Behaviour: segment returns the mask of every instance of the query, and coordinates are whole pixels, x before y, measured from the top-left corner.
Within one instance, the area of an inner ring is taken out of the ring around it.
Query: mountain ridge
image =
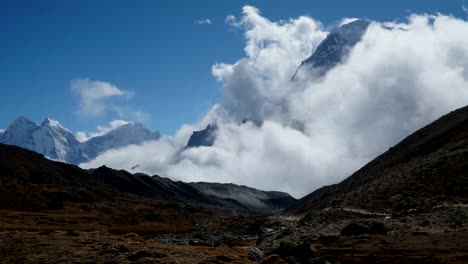
[[[40,126],[23,116],[20,116],[12,122],[4,132],[0,134],[0,143],[18,146],[40,153],[50,159],[77,165],[81,163],[88,162],[104,152],[111,149],[123,147],[132,144],[140,144],[147,141],[160,139],[160,134],[158,131],[152,132],[147,129],[140,123],[127,123],[112,130],[103,135],[93,137],[80,143],[73,134],[56,120],[46,117]]]
[[[307,59],[303,60],[291,78],[291,81],[294,81],[297,75],[301,72],[302,68],[312,69],[317,72],[319,76],[323,75],[329,70],[341,62],[348,54],[350,49],[354,47],[361,39],[370,24],[369,21],[362,19],[358,19],[346,24],[341,25],[337,28],[329,33],[325,39],[320,43],[312,54]]]
[[[0,181],[5,188],[10,182],[15,182],[27,189],[32,188],[32,198],[27,195],[22,199],[28,199],[27,203],[34,206],[29,208],[46,209],[57,203],[61,204],[65,202],[83,203],[89,200],[106,200],[110,196],[126,194],[130,194],[151,199],[169,202],[177,202],[193,206],[198,206],[222,210],[232,210],[261,213],[269,213],[286,209],[292,206],[296,200],[286,193],[262,191],[248,187],[231,184],[223,186],[227,189],[242,190],[246,189],[255,191],[257,196],[252,195],[248,198],[257,201],[264,200],[264,204],[253,204],[234,197],[227,198],[219,194],[205,191],[195,183],[187,183],[173,180],[155,175],[151,176],[140,173],[133,174],[124,170],[117,170],[102,166],[96,169],[84,170],[74,165],[46,159],[43,155],[20,147],[0,144]],[[1,197],[11,199],[18,196],[11,193],[17,188],[7,188]],[[62,190],[58,193],[47,191],[51,185],[54,190]],[[206,186],[220,186],[215,183],[204,183]],[[285,200],[279,200],[275,203],[276,198],[282,198]],[[83,191],[76,190],[85,187]]]

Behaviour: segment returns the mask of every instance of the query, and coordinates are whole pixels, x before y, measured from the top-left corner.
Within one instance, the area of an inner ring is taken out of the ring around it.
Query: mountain
[[[205,129],[197,131],[194,131],[190,137],[188,142],[186,146],[186,148],[205,146],[211,146],[213,145],[216,138],[216,134],[217,126],[215,125],[208,125]]]
[[[158,201],[178,203],[198,207],[210,208],[220,210],[232,210],[259,213],[268,213],[289,208],[296,200],[287,194],[279,192],[265,192],[243,186],[206,183],[186,183],[172,180],[155,175],[133,174],[123,170],[115,170],[104,166],[87,171],[75,166],[46,159],[41,155],[19,147],[0,144],[0,180],[2,192],[0,196],[0,209],[4,207],[10,209],[22,210],[53,209],[55,205],[66,203],[83,203],[93,201],[107,200],[111,197],[129,194]],[[240,193],[236,197],[231,194],[248,189],[248,197],[256,201],[248,203]],[[8,187],[10,183],[18,187]],[[134,203],[139,203],[137,198]]]
[[[302,212],[330,207],[349,207],[389,214],[405,212],[409,210],[422,210],[445,204],[468,204],[468,106],[447,114],[431,124],[417,131],[372,161],[340,183],[323,187],[301,199],[296,210]]]
[[[79,142],[70,131],[62,126],[58,121],[48,118],[45,119],[40,126],[24,117],[20,117],[13,121],[10,125],[4,132],[0,134],[0,143],[17,146],[34,151],[43,155],[50,159],[61,161],[77,165],[81,163],[90,161],[107,150],[124,147],[133,144],[140,144],[146,141],[155,140],[161,138],[159,132],[152,132],[145,128],[139,123],[129,123],[119,127],[101,136],[94,137],[84,142]]]
[[[291,80],[293,80],[299,72],[304,68],[308,69],[312,68],[321,75],[325,74],[329,70],[342,61],[348,53],[350,49],[356,45],[359,42],[369,26],[370,22],[362,19],[358,19],[349,23],[342,25],[335,30],[329,33],[325,39],[320,43],[314,53],[308,58],[303,61],[296,71],[296,73],[292,76]]]
[[[270,255],[275,255],[288,263],[464,263],[468,263],[467,247],[468,241],[468,105],[450,113],[412,134],[341,182],[333,185],[323,187],[300,199],[296,206],[286,213],[285,219],[289,219],[283,231],[264,238],[259,246]]]
[[[42,154],[51,159],[64,161],[68,151],[76,147],[79,143],[70,131],[65,128],[57,121],[52,119],[46,118],[40,126],[37,125],[24,117],[19,117],[10,125],[0,137],[0,142],[2,143],[19,146],[28,149],[35,151]]]
[[[101,136],[94,137],[80,144],[69,152],[67,154],[65,161],[72,164],[78,164],[90,161],[107,150],[121,148],[133,144],[140,144],[147,141],[156,140],[160,138],[160,132],[152,132],[147,129],[140,123],[128,123],[117,128]]]
[[[262,211],[274,211],[281,210],[292,207],[297,201],[288,194],[283,192],[267,191],[262,191],[246,186],[231,184],[212,183],[202,182],[190,183],[190,185],[206,195],[217,197],[227,200],[232,200],[251,210]]]

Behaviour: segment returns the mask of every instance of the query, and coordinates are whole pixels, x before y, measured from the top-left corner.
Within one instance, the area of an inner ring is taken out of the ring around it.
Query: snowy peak
[[[34,144],[32,134],[39,128],[36,124],[25,117],[21,116],[13,121],[4,132],[0,137],[0,142],[25,148],[32,150]]]
[[[326,71],[342,61],[343,57],[347,54],[347,51],[360,41],[367,28],[370,23],[361,19],[343,25],[330,33],[319,45],[314,53],[309,58],[304,61],[304,64],[310,64],[314,67],[324,67]]]
[[[44,118],[46,119],[42,122],[41,126],[44,126],[49,127],[53,129],[66,131],[70,133],[72,133],[69,130],[64,127],[56,120],[49,118]]]
[[[329,70],[338,64],[342,62],[346,55],[348,55],[350,49],[354,47],[361,39],[371,22],[362,19],[358,19],[342,25],[335,30],[329,33],[327,37],[320,43],[315,51],[310,57],[303,61],[291,79],[292,81],[303,68],[316,71],[319,75],[324,75]]]
[[[358,19],[356,20],[342,25],[338,28],[337,33],[341,35],[341,37],[345,40],[347,44],[351,45],[355,45],[356,43],[360,41],[363,35],[367,29],[370,23],[370,22],[362,19]]]
[[[111,131],[105,135],[111,135],[115,138],[117,138],[122,141],[123,140],[130,140],[131,144],[138,144],[143,141],[152,140],[156,140],[160,138],[160,134],[158,131],[152,132],[144,127],[142,123],[132,123],[132,122],[121,126]]]
[[[48,118],[39,126],[25,117],[19,117],[11,123],[7,130],[0,136],[0,142],[5,144],[14,145],[41,153],[51,159],[58,160],[62,160],[65,158],[66,152],[77,144],[77,142],[73,135],[66,129],[61,126],[57,121]]]
[[[140,144],[148,141],[157,140],[161,137],[158,131],[152,132],[144,127],[141,123],[127,123],[101,136],[94,137],[84,142],[81,142],[78,146],[68,153],[65,160],[70,163],[75,164],[79,164],[90,161],[106,151],[111,149],[115,149],[134,144]]]
[[[64,161],[66,155],[68,151],[78,145],[78,142],[70,131],[62,126],[58,121],[48,118],[46,118],[42,123],[39,129],[33,133],[33,137],[35,142],[35,152],[41,153],[50,158],[56,160]]]

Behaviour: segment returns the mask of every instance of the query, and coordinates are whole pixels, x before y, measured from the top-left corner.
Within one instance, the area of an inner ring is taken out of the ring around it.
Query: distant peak
[[[366,26],[370,23],[369,21],[365,19],[356,18],[354,19],[349,19],[342,22],[339,27],[341,28],[344,27],[350,27],[354,26],[363,27],[368,27]]]
[[[42,123],[43,124],[58,124],[60,123],[56,120],[52,119],[48,117],[46,117]]]
[[[147,130],[146,129],[143,125],[142,123],[129,122],[127,123],[122,125],[116,128],[115,129],[115,130],[120,129],[118,130],[133,129],[143,129]]]
[[[35,123],[33,122],[24,116],[21,116],[17,118],[12,122],[15,123]]]
[[[27,118],[23,116],[20,116],[13,121],[8,128],[10,129],[13,128],[25,128],[23,127],[36,128],[37,126],[37,124]]]
[[[55,128],[58,128],[70,132],[70,131],[61,125],[57,120],[50,118],[46,117],[48,118],[45,118],[41,125],[42,126],[47,126]]]

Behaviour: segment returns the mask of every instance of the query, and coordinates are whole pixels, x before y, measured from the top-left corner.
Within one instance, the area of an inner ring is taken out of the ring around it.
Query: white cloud
[[[70,87],[71,91],[79,96],[80,102],[78,113],[83,116],[96,116],[100,115],[104,113],[109,109],[109,105],[106,99],[112,97],[128,95],[131,96],[131,94],[129,94],[110,83],[102,81],[86,79],[75,79],[70,82]]]
[[[4,129],[0,129],[0,134],[4,133],[5,130]]]
[[[308,57],[327,34],[319,22],[304,16],[284,22],[273,22],[261,16],[256,8],[245,6],[240,21],[233,20],[246,34],[245,56],[232,64],[215,64],[212,71],[223,87],[224,98],[200,122],[192,126],[184,125],[174,137],[142,145],[107,152],[83,167],[94,167],[104,164],[125,170],[138,164],[142,172],[161,175],[187,181],[216,181],[250,185],[261,189],[282,190],[299,197],[324,185],[338,182],[409,134],[447,112],[468,104],[468,37],[468,22],[447,16],[412,15],[407,22],[398,24],[394,30],[381,26],[393,23],[372,23],[362,41],[354,47],[344,62],[328,72],[324,77],[316,78],[304,72],[297,81],[291,82],[290,78],[302,60]],[[183,150],[191,132],[216,121],[218,125],[217,139],[214,146]],[[244,118],[264,121],[263,126],[259,127],[250,122],[242,124]]]
[[[468,15],[468,7],[464,4],[463,3],[462,8],[463,12]]]
[[[195,21],[196,24],[202,25],[204,24],[209,25],[213,24],[211,20],[207,18],[208,19],[204,19]]]
[[[133,98],[135,94],[131,91],[125,91],[108,82],[86,79],[75,79],[70,82],[70,90],[79,97],[79,107],[77,111],[78,114],[83,117],[94,117],[101,116],[110,112],[118,117],[116,118],[129,120],[141,123],[148,123],[150,120],[150,115],[144,111],[127,106],[123,104],[118,104],[110,99],[117,97],[122,97],[128,100]],[[82,140],[92,136],[80,131],[76,135]]]
[[[91,138],[104,135],[105,134],[119,127],[129,123],[129,121],[123,120],[113,120],[106,126],[97,126],[96,131],[87,133],[88,132],[79,131],[76,133],[76,137],[78,141],[83,142],[90,139]]]
[[[240,25],[235,16],[231,15],[228,15],[225,20],[225,23],[229,25],[234,27],[238,27]]]

